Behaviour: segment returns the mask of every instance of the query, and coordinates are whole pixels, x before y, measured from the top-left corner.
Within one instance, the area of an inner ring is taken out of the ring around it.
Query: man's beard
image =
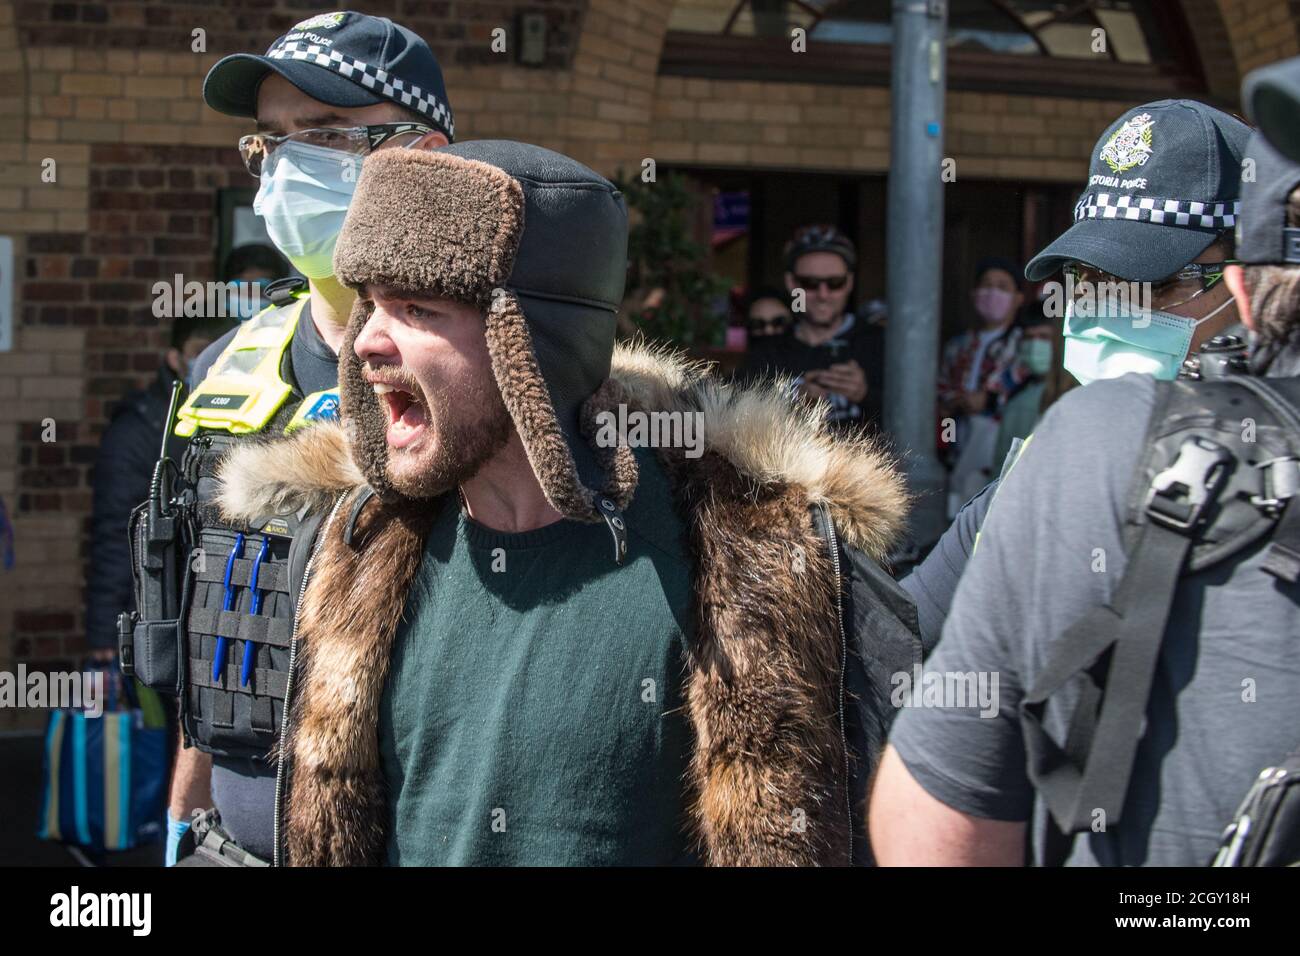
[[[371,448],[383,448],[383,483],[406,498],[427,499],[444,494],[473,477],[510,439],[514,426],[495,382],[489,377],[451,390],[440,383],[433,391],[424,391],[406,370],[384,369],[384,378],[398,384],[423,404],[428,421],[425,432],[411,450],[395,450],[387,446],[388,417],[382,400],[370,393],[377,406],[374,414],[358,414],[353,420],[364,445]],[[394,460],[401,461],[402,468],[394,468]],[[375,486],[374,476],[367,475]]]

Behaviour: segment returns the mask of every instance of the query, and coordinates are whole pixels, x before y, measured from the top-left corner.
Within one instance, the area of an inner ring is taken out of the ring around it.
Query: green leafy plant
[[[720,337],[726,316],[718,307],[719,300],[725,301],[728,282],[701,267],[708,258],[708,249],[691,238],[691,221],[696,212],[698,200],[681,174],[668,174],[653,182],[644,182],[638,174],[627,178],[621,174],[614,180],[634,214],[629,234],[628,298],[625,302],[625,317],[648,338],[670,341],[682,346],[711,345]]]

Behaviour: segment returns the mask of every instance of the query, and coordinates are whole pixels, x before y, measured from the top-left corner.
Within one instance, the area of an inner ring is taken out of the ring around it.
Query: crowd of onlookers
[[[938,369],[936,438],[941,458],[950,470],[950,512],[989,483],[1016,439],[1028,437],[1041,413],[1074,382],[1063,370],[1060,325],[1044,312],[1043,303],[1023,290],[1020,265],[1005,257],[989,257],[978,262],[969,295],[976,324],[945,342]],[[745,379],[769,374],[788,378],[793,392],[829,402],[828,419],[837,426],[880,427],[884,369],[885,306],[877,300],[855,310],[853,300],[857,256],[853,241],[832,226],[812,225],[797,230],[784,249],[784,284],[759,285],[743,301],[748,350],[737,375]]]

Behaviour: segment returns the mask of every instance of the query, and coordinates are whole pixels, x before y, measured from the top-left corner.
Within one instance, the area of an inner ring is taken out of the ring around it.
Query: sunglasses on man
[[[823,286],[832,291],[838,291],[844,288],[849,280],[849,275],[845,273],[837,276],[823,277],[807,276],[795,274],[796,286],[807,291],[814,291],[819,289]]]

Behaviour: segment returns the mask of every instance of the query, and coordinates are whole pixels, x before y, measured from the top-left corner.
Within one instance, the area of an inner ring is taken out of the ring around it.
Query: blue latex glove
[[[176,864],[180,841],[191,828],[191,823],[187,821],[179,821],[173,818],[169,809],[167,815],[167,838],[165,852],[165,866],[170,867]]]

